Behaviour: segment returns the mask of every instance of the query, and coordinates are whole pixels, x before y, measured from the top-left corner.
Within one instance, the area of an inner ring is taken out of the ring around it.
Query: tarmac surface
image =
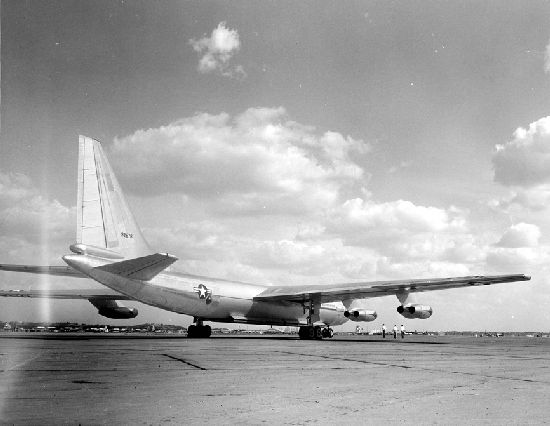
[[[100,335],[24,335],[17,337],[0,334],[0,421],[4,424],[379,424],[540,424],[550,422],[550,339],[521,337],[485,338],[439,336],[406,336],[405,340],[373,336],[338,336],[333,339],[320,341],[301,341],[292,336],[214,336],[209,339],[134,337],[113,338]]]

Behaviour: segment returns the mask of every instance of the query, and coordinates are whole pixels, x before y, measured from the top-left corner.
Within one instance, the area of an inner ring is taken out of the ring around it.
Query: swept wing
[[[0,271],[4,271],[21,272],[39,274],[44,274],[56,276],[67,276],[79,278],[88,278],[86,275],[68,266],[39,266],[29,265],[7,264],[0,264]]]
[[[99,314],[106,317],[116,319],[126,319],[135,318],[138,314],[137,308],[127,307],[120,303],[121,300],[135,300],[108,288],[103,289],[70,289],[66,290],[40,289],[19,290],[19,289],[0,290],[0,297],[38,298],[59,299],[83,299],[87,300],[98,309]],[[0,271],[24,272],[29,273],[78,278],[89,278],[84,274],[68,266],[42,266],[26,265],[0,264]]]
[[[81,299],[124,300],[133,300],[130,298],[107,288],[105,289],[59,290],[45,290],[41,289],[19,290],[0,290],[0,297],[17,297],[38,298],[61,299]]]
[[[129,307],[125,306],[118,301],[123,300],[134,300],[129,297],[107,288],[108,289],[54,290],[35,289],[27,290],[0,290],[0,297],[38,298],[59,299],[86,299],[97,308],[99,314],[106,317],[114,319],[128,319],[135,318],[138,314],[138,310],[133,307]]]
[[[457,288],[461,287],[485,285],[519,281],[527,281],[531,278],[523,274],[513,274],[509,275],[485,276],[474,276],[441,278],[364,282],[327,285],[274,286],[270,287],[258,295],[253,299],[259,301],[279,301],[302,302],[314,299],[323,303],[339,301],[347,299],[359,299],[385,296],[402,292],[422,292]]]

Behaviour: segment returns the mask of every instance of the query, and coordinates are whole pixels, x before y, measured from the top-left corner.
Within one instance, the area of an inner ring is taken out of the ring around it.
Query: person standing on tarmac
[[[404,325],[401,325],[400,331],[401,333],[401,338],[404,339],[405,331]]]
[[[386,336],[386,328],[385,324],[382,324],[382,335],[384,339]]]
[[[393,333],[394,339],[396,339],[397,333],[397,327],[395,324],[393,328]]]

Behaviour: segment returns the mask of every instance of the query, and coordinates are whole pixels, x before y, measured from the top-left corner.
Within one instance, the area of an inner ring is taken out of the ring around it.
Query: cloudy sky
[[[402,322],[410,329],[550,330],[550,6],[547,2],[311,1],[237,2],[62,1],[31,2],[4,0],[1,5],[0,261],[4,263],[57,264],[75,238],[76,166],[79,133],[101,140],[150,245],[179,256],[178,269],[194,273],[262,283],[322,283],[482,274],[525,273],[533,276],[532,282],[420,294],[417,301],[434,306],[430,320],[405,320],[395,312],[398,299],[391,297],[368,301],[366,306],[378,311],[380,320],[368,327]],[[17,300],[0,300],[0,319],[103,321],[88,302]],[[1,288],[75,287],[71,280],[1,273]],[[189,324],[189,318],[138,305],[141,320]],[[79,286],[95,286],[80,280]]]

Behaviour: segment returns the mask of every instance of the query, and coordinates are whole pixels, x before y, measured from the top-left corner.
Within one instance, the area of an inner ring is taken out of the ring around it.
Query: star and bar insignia
[[[212,294],[212,290],[207,288],[204,284],[200,284],[192,289],[198,294],[199,298],[205,300],[207,304],[211,302]]]

